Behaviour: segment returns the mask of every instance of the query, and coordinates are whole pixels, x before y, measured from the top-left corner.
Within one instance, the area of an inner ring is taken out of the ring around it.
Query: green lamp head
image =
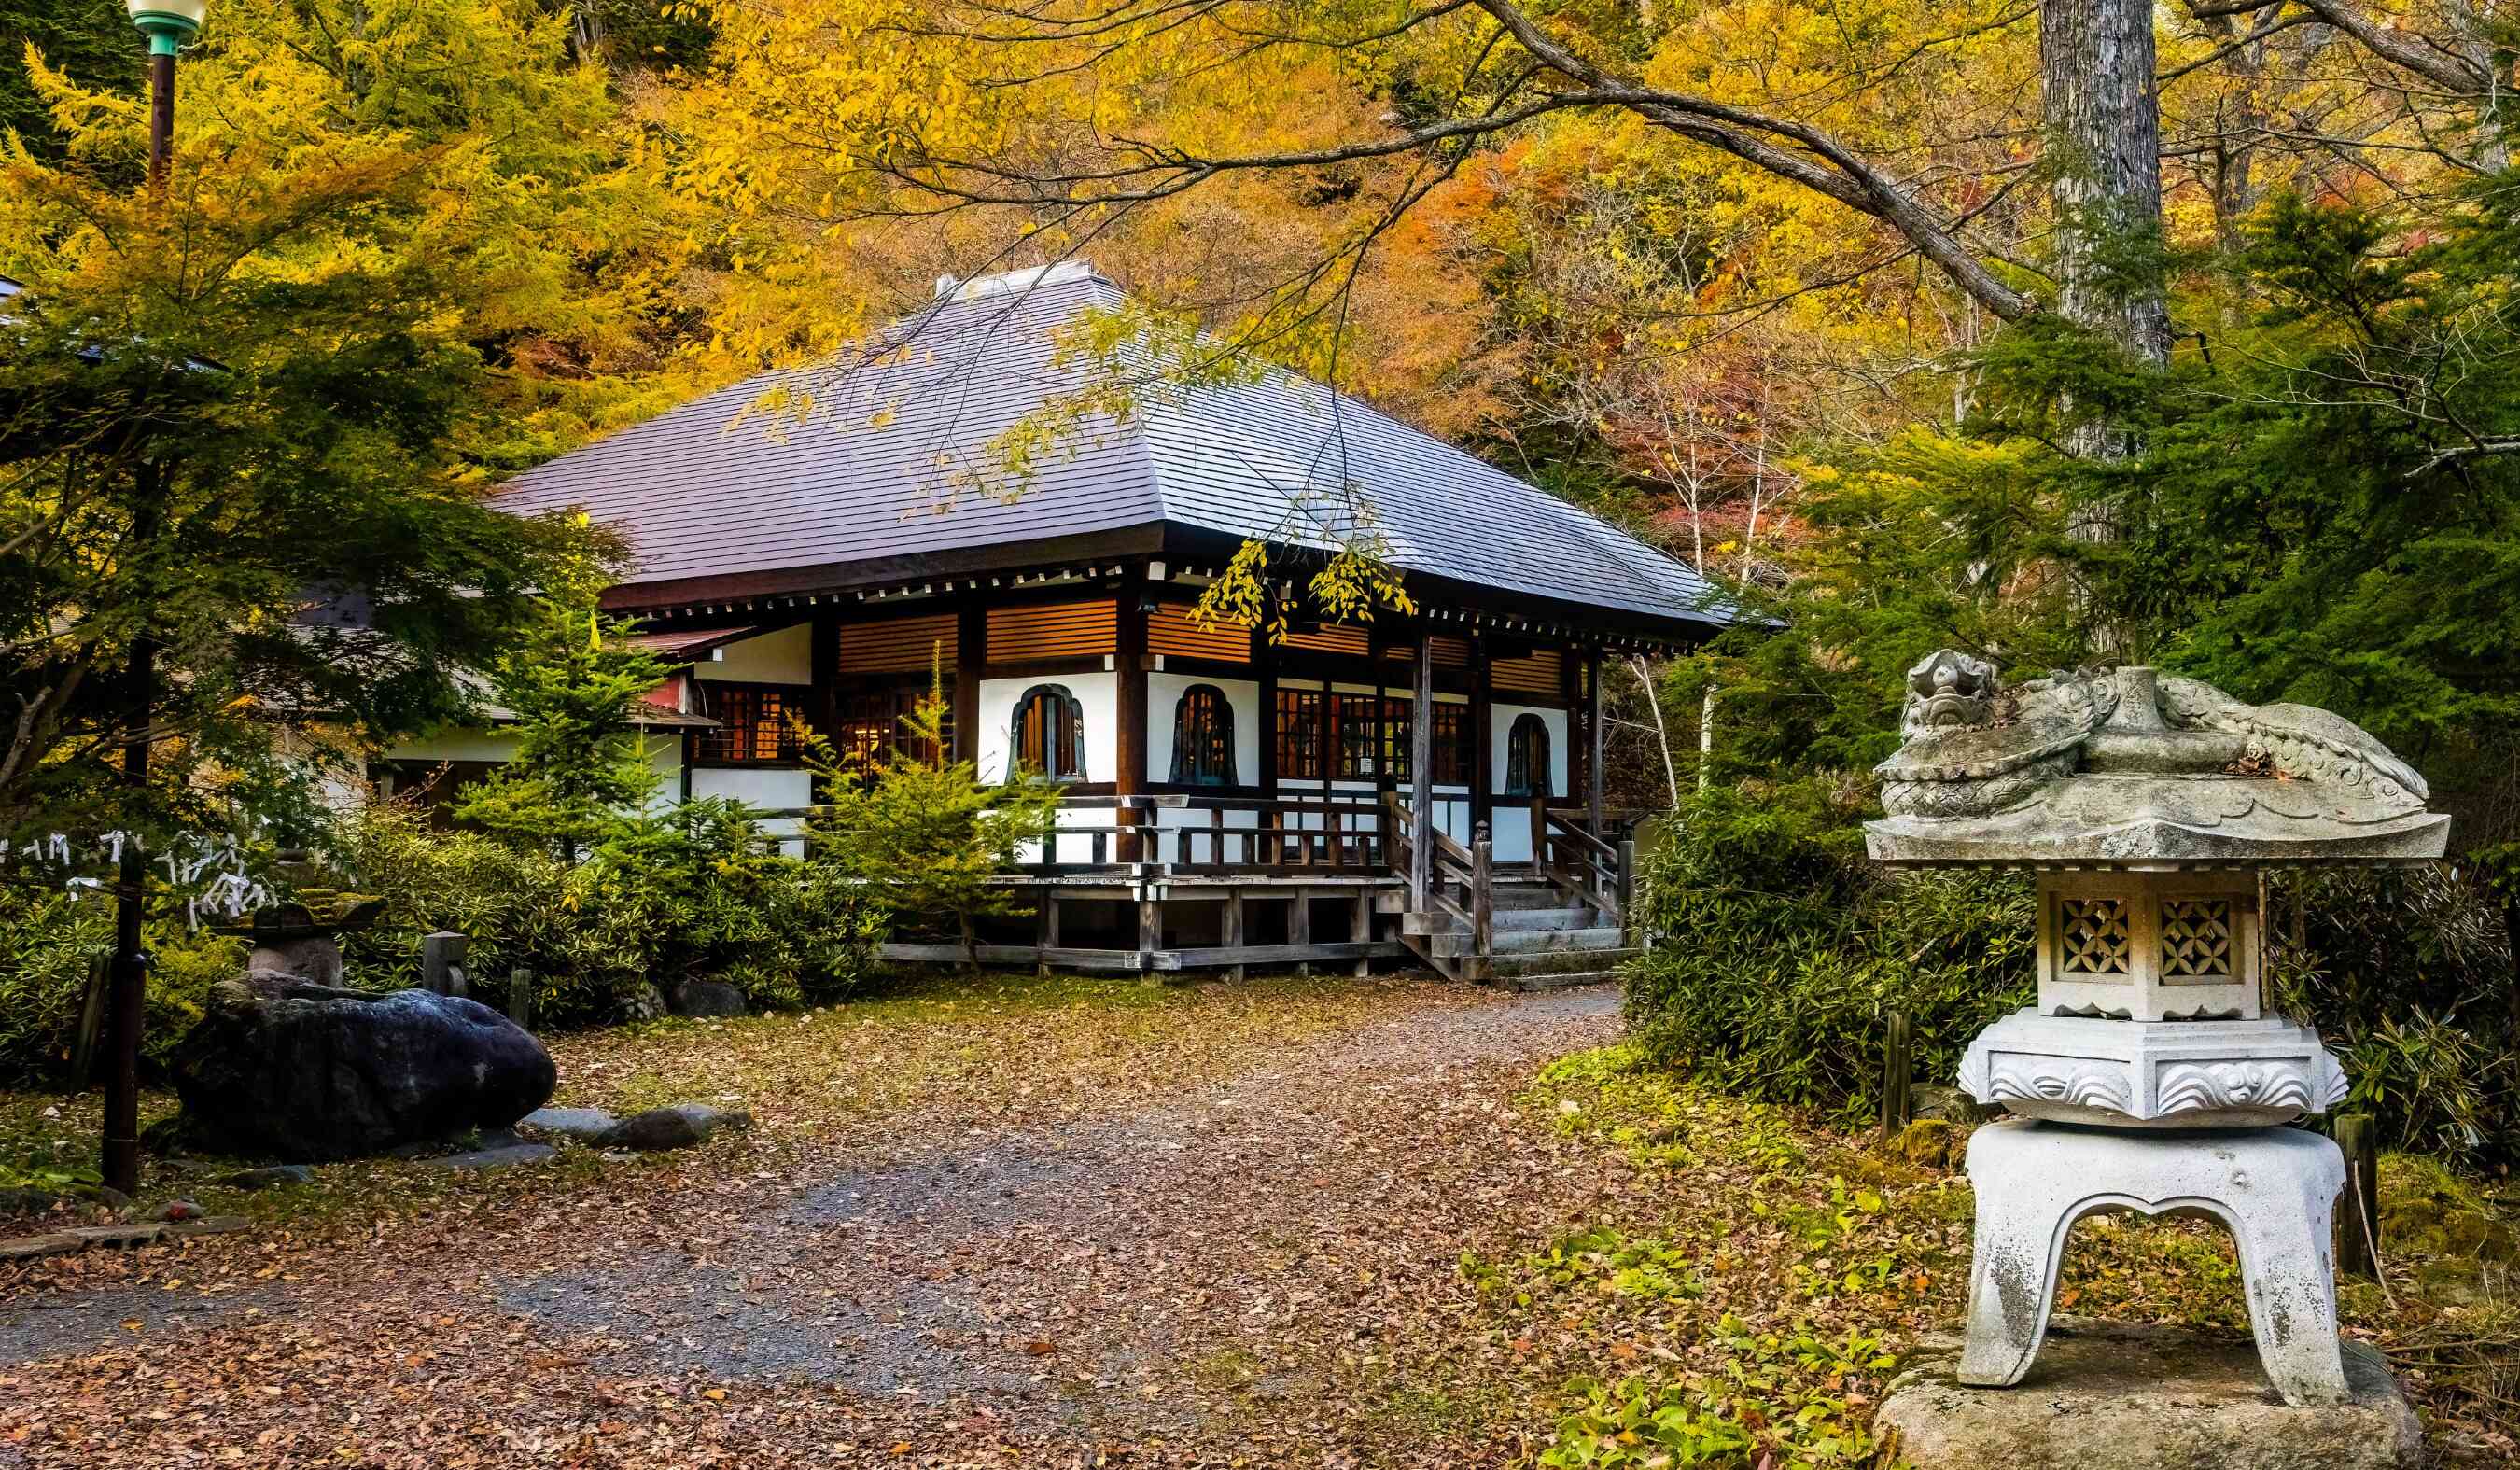
[[[182,44],[198,31],[205,11],[205,0],[125,0],[133,23],[148,37],[152,55],[173,55]]]

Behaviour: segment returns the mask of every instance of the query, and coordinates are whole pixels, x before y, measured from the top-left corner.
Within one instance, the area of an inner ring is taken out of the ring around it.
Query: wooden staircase
[[[1559,988],[1614,979],[1620,963],[1642,952],[1630,943],[1623,919],[1634,860],[1633,843],[1614,848],[1576,825],[1570,816],[1534,810],[1534,828],[1542,834],[1532,865],[1499,868],[1484,825],[1468,847],[1434,831],[1423,908],[1411,908],[1408,894],[1393,894],[1402,939],[1414,954],[1448,978],[1528,991]],[[1412,833],[1405,806],[1394,803],[1394,867],[1408,873]]]

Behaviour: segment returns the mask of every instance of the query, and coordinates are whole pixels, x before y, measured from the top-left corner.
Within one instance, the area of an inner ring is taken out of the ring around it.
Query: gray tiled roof
[[[1319,547],[1355,498],[1370,507],[1390,561],[1405,572],[1652,624],[1722,624],[1732,613],[1686,565],[1457,448],[1305,379],[1275,370],[1253,384],[1145,391],[1125,423],[1090,417],[1016,486],[1000,469],[991,443],[1053,395],[1075,388],[1084,370],[1054,363],[1054,331],[1086,311],[1121,305],[1119,288],[1086,270],[1066,267],[1032,285],[959,295],[892,328],[890,353],[847,366],[765,375],[698,400],[550,462],[510,483],[501,504],[523,514],[578,506],[629,537],[638,562],[618,600],[633,606],[704,585],[734,590],[756,573],[831,568],[831,586],[848,584],[850,564],[916,565],[919,558],[1025,543],[1163,526]],[[810,412],[736,420],[777,388],[811,394]]]

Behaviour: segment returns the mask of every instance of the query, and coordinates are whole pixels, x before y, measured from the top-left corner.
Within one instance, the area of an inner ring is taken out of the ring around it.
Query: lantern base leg
[[[2338,1343],[2330,1235],[2332,1208],[2345,1180],[2342,1157],[2332,1140],[2280,1128],[2134,1133],[2043,1122],[2004,1122],[1978,1129],[1967,1149],[1967,1169],[1976,1196],[1975,1241],[1966,1332],[1957,1377],[1960,1384],[2001,1387],[2021,1382],[2041,1351],[2069,1231],[2081,1218],[2115,1212],[2199,1216],[2219,1221],[2234,1235],[2260,1363],[2287,1405],[2341,1404],[2352,1399]]]

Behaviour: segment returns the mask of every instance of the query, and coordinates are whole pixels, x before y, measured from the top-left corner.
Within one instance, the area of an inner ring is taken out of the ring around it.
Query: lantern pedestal
[[[2337,1336],[2330,1236],[2332,1207],[2346,1178],[2341,1152],[2329,1138],[2288,1128],[2139,1134],[2036,1121],[2009,1121],[1979,1128],[1967,1146],[1967,1170],[1976,1197],[1972,1280],[1965,1340],[1958,1376],[1964,1385],[2003,1386],[2022,1381],[2045,1336],[2066,1241],[2073,1223],[2093,1215],[2120,1212],[2209,1217],[2228,1226],[2235,1242],[2254,1335],[2265,1371],[2288,1404],[2339,1404],[2350,1398]]]
[[[1923,1343],[1890,1386],[1874,1421],[1875,1438],[1895,1447],[1889,1454],[1914,1470],[2408,1470],[2424,1462],[2419,1424],[2377,1351],[2360,1342],[2343,1343],[2341,1357],[2351,1396],[2344,1403],[2292,1406],[2268,1394],[2253,1343],[2223,1331],[2060,1318],[2030,1373],[2013,1389],[1971,1388],[1956,1381],[1958,1344],[1947,1338]]]

